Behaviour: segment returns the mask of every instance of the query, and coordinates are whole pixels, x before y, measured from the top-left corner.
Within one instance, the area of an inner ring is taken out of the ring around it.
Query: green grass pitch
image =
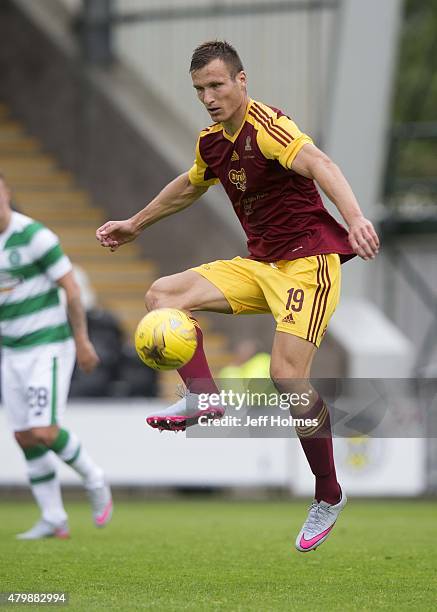
[[[437,503],[424,501],[350,501],[328,541],[316,551],[304,554],[294,551],[294,539],[306,514],[306,505],[302,502],[233,502],[204,500],[164,502],[117,502],[113,522],[106,529],[96,530],[91,523],[89,508],[83,503],[67,503],[73,537],[68,541],[50,540],[28,542],[14,541],[14,534],[31,526],[37,517],[36,508],[30,503],[0,502],[0,591],[54,592],[68,591],[71,603],[65,607],[45,606],[45,609],[76,610],[158,610],[163,612],[209,610],[238,611],[316,611],[435,610],[437,601]],[[7,608],[15,609],[22,606],[12,605]]]

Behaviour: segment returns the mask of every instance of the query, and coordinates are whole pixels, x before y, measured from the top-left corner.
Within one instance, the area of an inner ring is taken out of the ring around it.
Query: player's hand
[[[354,252],[366,261],[375,258],[379,251],[379,239],[371,222],[362,216],[352,222],[349,227],[349,241]]]
[[[77,360],[78,365],[81,370],[86,373],[91,373],[97,366],[100,362],[100,358],[98,356],[92,343],[88,340],[81,340],[80,342],[76,342],[76,346]]]
[[[131,219],[116,221],[109,221],[107,222],[96,230],[96,237],[97,239],[103,247],[107,247],[112,251],[114,251],[122,245],[132,241],[138,236],[139,232],[134,227]]]

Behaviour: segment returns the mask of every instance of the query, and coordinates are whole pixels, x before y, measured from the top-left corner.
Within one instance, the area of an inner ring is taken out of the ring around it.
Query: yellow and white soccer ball
[[[170,370],[180,368],[191,360],[197,347],[197,333],[193,322],[183,311],[169,308],[162,308],[151,311],[139,322],[135,334],[135,346],[140,359],[148,366],[156,370]]]

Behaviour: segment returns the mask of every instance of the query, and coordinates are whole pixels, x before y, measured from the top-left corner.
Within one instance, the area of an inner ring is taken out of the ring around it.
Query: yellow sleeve
[[[293,162],[300,149],[306,144],[313,144],[312,139],[307,135],[301,132],[295,123],[287,117],[283,115],[281,117],[273,119],[267,128],[263,127],[257,131],[257,140],[260,150],[267,159],[277,159],[284,168],[290,169]]]
[[[189,179],[192,185],[199,186],[203,186],[208,187],[218,183],[219,179],[215,177],[209,167],[204,161],[201,156],[200,151],[200,136],[196,146],[196,157],[192,166],[188,173]]]

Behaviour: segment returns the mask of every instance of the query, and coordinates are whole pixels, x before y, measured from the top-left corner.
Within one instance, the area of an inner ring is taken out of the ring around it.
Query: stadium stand
[[[109,385],[114,375],[113,367],[119,360],[109,359],[109,372],[99,372],[87,382],[83,376],[73,384],[73,394],[94,396],[112,394],[131,395],[156,394],[156,386],[153,376],[142,366],[133,353],[132,340],[136,325],[145,312],[142,296],[157,275],[157,265],[152,261],[144,258],[136,244],[130,245],[113,256],[99,246],[94,236],[95,228],[104,221],[104,210],[95,205],[89,193],[79,187],[73,173],[62,170],[54,157],[45,153],[41,142],[29,136],[22,124],[14,119],[7,105],[0,103],[0,167],[13,188],[14,204],[20,211],[46,224],[58,234],[65,250],[75,264],[79,264],[89,278],[100,308],[87,311],[91,333],[99,346],[101,354],[110,350],[124,356],[119,365],[123,370],[116,389]],[[217,370],[225,365],[229,358],[225,335],[213,332],[208,334],[207,349],[213,368]],[[162,390],[164,395],[172,395],[177,378],[175,374],[168,376]],[[121,327],[116,333],[112,321],[120,319]],[[141,378],[150,381],[150,385],[141,384]],[[202,326],[208,327],[207,319],[202,319]],[[123,337],[127,339],[128,347],[124,347]],[[110,346],[105,346],[105,336]]]

